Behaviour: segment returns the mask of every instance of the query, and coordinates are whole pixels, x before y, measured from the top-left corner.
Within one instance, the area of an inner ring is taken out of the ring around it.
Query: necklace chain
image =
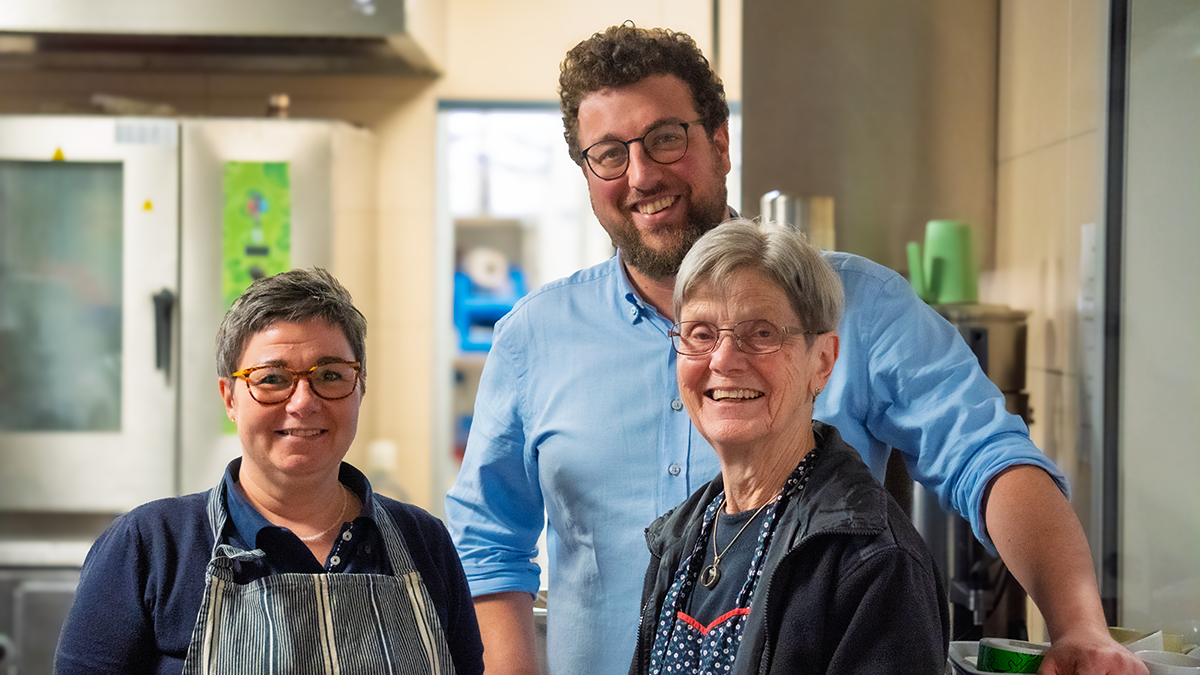
[[[712,541],[714,558],[712,564],[707,566],[702,570],[700,579],[702,584],[711,591],[719,581],[721,574],[719,567],[720,562],[743,532],[760,514],[767,506],[777,501],[782,496],[782,490],[777,495],[760,506],[753,515],[737,532],[723,551],[718,554],[717,549],[717,529],[720,517],[725,501],[725,497],[722,498],[713,521]]]
[[[324,530],[317,534],[305,537],[298,537],[302,541],[308,542],[317,540],[324,536],[336,527],[343,523],[343,516],[345,515],[347,504],[347,490],[339,481],[339,487],[341,488],[342,500],[341,510],[334,523]]]

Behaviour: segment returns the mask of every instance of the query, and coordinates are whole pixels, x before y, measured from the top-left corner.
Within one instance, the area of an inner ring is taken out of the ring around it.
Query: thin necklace
[[[347,503],[346,488],[339,483],[339,487],[342,488],[341,493],[343,498],[341,510],[335,522],[330,526],[321,532],[317,534],[305,537],[299,537],[300,540],[307,542],[317,540],[330,532],[335,527],[343,523],[342,519],[346,511]]]
[[[715,588],[721,577],[719,566],[721,560],[744,530],[748,527],[750,523],[755,521],[760,513],[770,504],[778,500],[782,494],[782,490],[776,496],[763,504],[735,535],[723,551],[717,554],[717,529],[719,518],[726,498],[722,498],[713,521],[713,529],[712,536],[714,560],[712,564],[702,568],[700,579],[702,584],[710,590]]]

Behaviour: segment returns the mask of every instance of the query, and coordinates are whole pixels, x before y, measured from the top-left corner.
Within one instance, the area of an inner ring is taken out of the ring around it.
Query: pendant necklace
[[[321,532],[307,537],[298,537],[301,541],[308,542],[317,540],[327,534],[335,527],[343,523],[342,519],[346,511],[347,503],[346,488],[339,483],[343,499],[340,513],[333,524]]]
[[[723,496],[714,518],[712,536],[714,559],[712,563],[701,570],[700,582],[709,590],[714,589],[721,577],[719,566],[722,558],[730,549],[739,536],[751,523],[756,521],[757,517],[768,505],[778,501],[782,493],[781,489],[781,493],[764,503],[734,536],[725,549],[718,554],[717,549],[717,526],[725,501]]]

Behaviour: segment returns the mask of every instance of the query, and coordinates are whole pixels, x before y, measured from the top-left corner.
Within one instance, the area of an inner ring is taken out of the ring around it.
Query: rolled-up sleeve
[[[525,432],[522,409],[524,389],[528,372],[520,324],[502,320],[497,326],[481,379],[464,459],[455,484],[445,497],[448,524],[474,596],[507,591],[537,592],[540,577],[538,565],[530,560],[537,555],[537,542],[544,523],[544,507],[537,469],[536,457]]]
[[[1005,411],[1005,397],[983,372],[976,358],[954,326],[918,298],[901,275],[864,260],[848,256],[830,256],[847,290],[847,313],[840,328],[843,347],[829,392],[830,398],[815,416],[838,427],[847,441],[864,455],[877,478],[881,478],[888,448],[900,449],[912,478],[936,494],[943,509],[956,511],[969,521],[976,536],[993,554],[995,550],[986,530],[982,505],[988,483],[1001,471],[1016,464],[1042,467],[1069,497],[1068,483],[1052,461],[1032,443],[1024,420]]]

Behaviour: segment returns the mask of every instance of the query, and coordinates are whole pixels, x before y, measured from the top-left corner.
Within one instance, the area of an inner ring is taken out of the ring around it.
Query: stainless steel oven
[[[0,501],[0,511],[119,512],[174,491],[175,379],[156,347],[155,295],[176,296],[178,280],[178,124],[171,120],[32,116],[4,118],[0,126],[0,354]]]

